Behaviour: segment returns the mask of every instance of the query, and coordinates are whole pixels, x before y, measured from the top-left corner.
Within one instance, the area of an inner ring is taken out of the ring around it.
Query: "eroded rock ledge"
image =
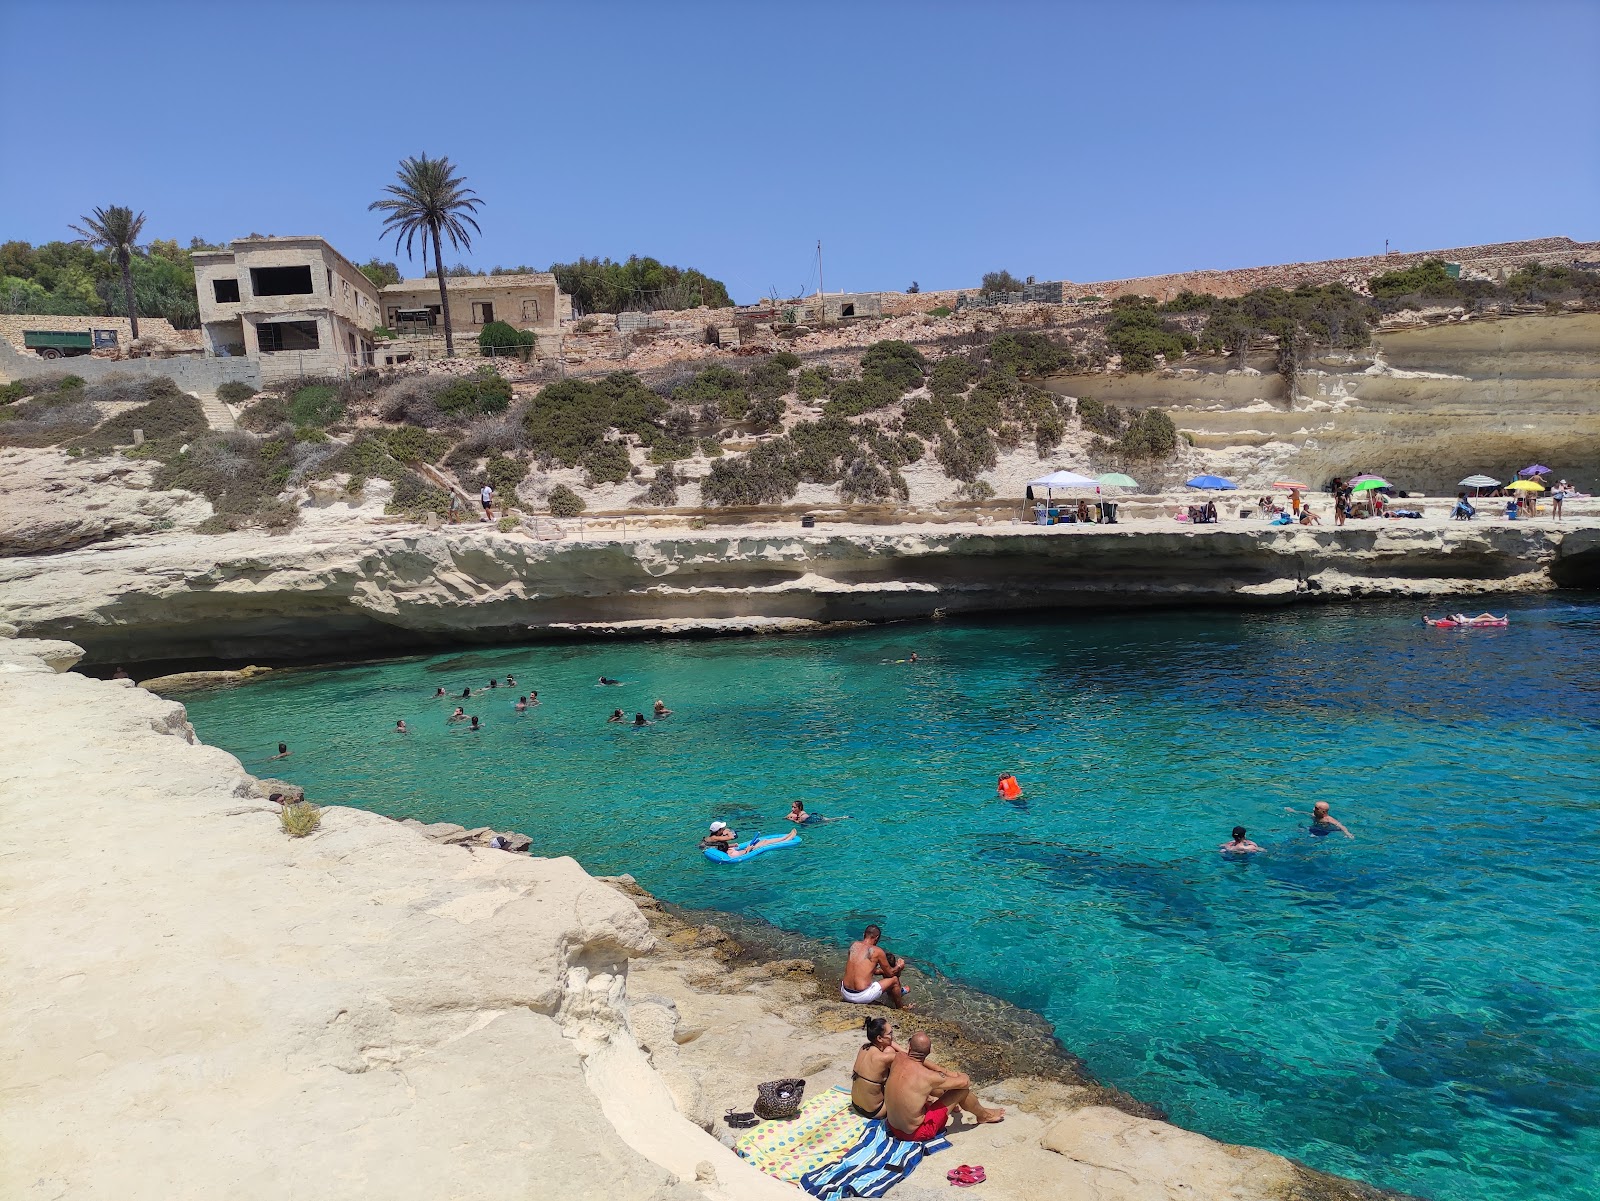
[[[430,532],[371,527],[289,535],[165,536],[35,558],[0,559],[0,617],[30,635],[70,638],[86,648],[91,664],[230,659],[281,661],[471,641],[487,642],[594,633],[708,634],[802,629],[835,622],[889,620],[971,612],[1193,603],[1268,605],[1359,595],[1450,596],[1549,589],[1565,564],[1570,584],[1600,578],[1596,518],[1567,525],[1393,521],[1311,529],[1231,525],[1190,530],[1156,521],[1103,528],[910,528],[679,536],[610,541],[541,542],[484,528]]]
[[[526,1198],[792,1201],[795,1191],[754,1171],[711,1134],[717,1112],[771,1075],[841,1076],[857,1043],[803,981],[804,967],[724,969],[698,932],[685,940],[650,897],[637,896],[664,936],[659,942],[635,900],[587,876],[576,864],[438,844],[407,825],[354,809],[330,808],[312,838],[288,840],[237,759],[197,742],[182,707],[122,681],[95,681],[70,672],[75,646],[0,637],[0,702],[33,718],[0,729],[0,788],[9,835],[0,854],[8,1019],[0,1029],[0,1147],[8,1175],[52,1196],[138,1198]],[[1240,1201],[1375,1197],[1373,1190],[1105,1106],[1105,1092],[1058,1082],[1008,1079],[993,1086],[1018,1107],[1007,1123],[958,1136],[992,1166],[987,1195],[1002,1201],[1089,1194],[1106,1201],[1228,1196]],[[902,1187],[906,1201],[935,1188],[933,1178]]]

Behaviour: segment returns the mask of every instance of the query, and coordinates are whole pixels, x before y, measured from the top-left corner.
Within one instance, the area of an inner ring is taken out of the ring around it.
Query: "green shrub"
[[[855,416],[896,403],[903,396],[903,390],[880,377],[865,375],[859,379],[842,381],[832,385],[830,398],[825,409],[826,416],[843,417]]]
[[[705,504],[717,506],[752,505],[779,503],[792,497],[798,489],[800,479],[784,439],[775,439],[756,448],[738,459],[723,459],[716,461],[700,487]]]
[[[345,408],[339,397],[335,387],[324,384],[313,384],[299,389],[290,396],[287,409],[289,421],[298,426],[310,426],[322,428],[332,424],[344,415]]]
[[[502,503],[507,503],[515,497],[515,491],[526,477],[529,468],[527,463],[502,455],[491,458],[486,464],[485,473],[487,480],[501,497]]]
[[[977,376],[977,368],[966,356],[952,353],[934,364],[929,380],[930,391],[936,398],[961,394]]]
[[[1195,339],[1162,318],[1153,299],[1140,296],[1119,296],[1113,303],[1113,314],[1106,330],[1106,341],[1112,352],[1122,355],[1122,369],[1131,372],[1154,371],[1156,355],[1163,355],[1169,363],[1176,362],[1186,351],[1195,348]]]
[[[679,479],[674,468],[668,464],[659,469],[649,486],[633,497],[633,503],[664,507],[669,507],[677,504]]]
[[[999,459],[994,437],[986,431],[977,432],[948,434],[939,440],[936,456],[947,477],[966,482],[974,481],[984,471],[993,468]]]
[[[758,400],[773,399],[783,396],[791,389],[792,385],[789,369],[785,368],[775,357],[747,372],[748,391],[752,397]],[[790,359],[797,357],[789,354]]]
[[[1003,333],[994,338],[986,349],[991,366],[996,370],[1007,372],[1019,378],[1030,378],[1052,375],[1068,369],[1075,365],[1075,358],[1070,350],[1042,334],[1030,331]]]
[[[788,351],[779,351],[768,360],[769,364],[775,365],[786,372],[793,371],[802,366],[802,359],[797,355]]]
[[[1444,260],[1430,259],[1420,264],[1392,272],[1371,276],[1369,283],[1371,293],[1374,298],[1395,298],[1409,296],[1452,298],[1460,294],[1460,281],[1450,275]]]
[[[934,317],[941,318],[951,316],[954,310],[946,305],[939,305],[929,311],[929,315]]]
[[[557,484],[550,490],[547,501],[548,509],[553,516],[564,518],[576,517],[584,511],[586,506],[582,498],[565,484]]]
[[[981,501],[992,499],[996,493],[992,484],[982,479],[964,483],[957,490],[957,495],[964,499],[971,501]]]
[[[746,422],[754,432],[761,433],[771,432],[781,427],[785,409],[784,403],[780,397],[769,397],[755,400],[746,415]]]
[[[519,330],[504,321],[493,321],[484,326],[478,337],[479,349],[484,355],[514,357],[526,363],[532,355],[536,344],[536,335],[531,331]]]
[[[448,516],[450,497],[444,490],[432,484],[424,477],[414,471],[403,470],[393,475],[394,492],[391,500],[385,507],[386,512],[416,517],[430,512],[442,517]]]
[[[0,386],[0,405],[10,405],[22,399],[28,394],[26,382],[19,380]]]
[[[1084,429],[1110,437],[1121,433],[1124,423],[1124,417],[1121,410],[1113,406],[1108,406],[1098,399],[1084,396],[1077,401],[1077,412]]]
[[[1167,414],[1161,410],[1152,408],[1139,411],[1131,420],[1126,430],[1115,444],[1118,451],[1132,459],[1166,458],[1176,450],[1178,439],[1176,427]]]
[[[529,443],[540,456],[565,466],[577,466],[596,447],[607,439],[610,429],[636,436],[643,445],[651,447],[662,432],[661,424],[669,411],[668,403],[644,386],[633,372],[614,372],[598,380],[564,380],[544,388],[528,407],[524,420]]]
[[[895,388],[898,396],[922,384],[927,359],[916,348],[904,341],[891,339],[877,342],[867,348],[861,360],[862,378],[876,378]]]
[[[133,430],[141,429],[147,442],[156,442],[194,438],[205,434],[209,428],[200,402],[186,395],[180,394],[176,396],[163,396],[138,408],[126,411],[102,423],[91,433],[80,438],[76,444],[86,450],[106,450],[133,443]]]
[[[446,436],[410,425],[386,431],[379,435],[385,448],[394,459],[402,463],[435,462],[450,448],[450,441]]]
[[[513,394],[511,386],[492,366],[485,365],[477,369],[472,375],[456,380],[437,395],[434,402],[442,413],[456,417],[486,416],[503,412],[509,407]]]
[[[238,419],[240,425],[248,430],[264,433],[290,423],[288,398],[275,394],[268,394],[262,396],[242,411]]]
[[[736,421],[743,418],[749,402],[746,377],[731,369],[720,365],[712,365],[703,369],[688,381],[673,390],[672,399],[680,404],[701,404],[713,406],[727,420]]]
[[[628,478],[632,463],[627,448],[621,443],[614,441],[604,441],[593,445],[585,452],[580,462],[587,472],[587,484],[591,487],[601,483],[622,483]]]
[[[73,374],[69,374],[62,377],[58,384],[57,391],[66,391],[70,389],[80,389],[84,387],[87,382],[81,377]]]
[[[312,803],[302,800],[289,804],[283,805],[279,813],[281,829],[292,838],[303,838],[316,831],[320,826],[320,809]]]
[[[509,533],[515,531],[519,524],[518,518],[508,515],[498,519],[496,523],[497,529],[502,533]]]
[[[257,394],[257,390],[249,385],[239,381],[227,381],[217,387],[216,395],[219,400],[229,404],[239,404],[252,398]]]
[[[795,383],[797,395],[800,401],[810,403],[827,395],[830,389],[832,381],[831,371],[825,366],[802,369],[797,376]]]
[[[1023,282],[1006,270],[985,273],[982,278],[981,293],[987,295],[1021,291],[1025,286]]]

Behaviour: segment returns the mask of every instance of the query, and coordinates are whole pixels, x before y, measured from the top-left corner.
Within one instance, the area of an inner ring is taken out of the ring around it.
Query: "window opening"
[[[472,302],[472,319],[474,324],[487,324],[494,321],[494,308],[492,302]]]
[[[540,319],[540,313],[539,302],[537,298],[523,299],[522,306],[522,315],[524,320],[536,322]]]
[[[263,354],[283,351],[315,350],[320,348],[317,322],[313,321],[264,322],[257,326],[258,345]]]
[[[308,295],[313,293],[311,270],[308,266],[254,268],[250,270],[252,290],[256,296]]]
[[[240,301],[240,295],[239,282],[237,278],[219,278],[213,280],[214,297],[217,303],[235,303]]]

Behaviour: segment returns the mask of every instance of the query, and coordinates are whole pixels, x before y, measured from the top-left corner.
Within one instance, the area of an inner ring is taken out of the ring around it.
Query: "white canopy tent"
[[[1028,487],[1044,488],[1048,491],[1057,488],[1098,488],[1099,484],[1098,480],[1067,470],[1059,470],[1043,477],[1030,481]]]

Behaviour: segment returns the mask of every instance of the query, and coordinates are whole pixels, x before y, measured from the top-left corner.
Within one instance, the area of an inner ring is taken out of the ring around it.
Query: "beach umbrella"
[[[1507,490],[1511,490],[1535,492],[1540,492],[1545,491],[1544,486],[1530,479],[1521,479],[1506,485]]]
[[[1498,487],[1501,482],[1484,474],[1477,474],[1468,477],[1458,482],[1460,486],[1469,487]]]
[[[1519,477],[1527,478],[1532,476],[1546,474],[1550,473],[1551,469],[1545,466],[1535,464],[1521,469],[1518,473]]]
[[[1097,480],[1069,470],[1059,470],[1029,482],[1029,486],[1037,488],[1042,487],[1048,489],[1059,488],[1095,488],[1098,484]]]
[[[1359,491],[1373,490],[1392,486],[1388,482],[1379,477],[1364,477],[1352,486],[1352,492]]]
[[[1199,489],[1216,490],[1235,490],[1239,486],[1232,481],[1220,476],[1206,474],[1196,476],[1184,482],[1186,486]]]
[[[1274,482],[1269,486],[1274,489],[1285,489],[1293,491],[1310,491],[1309,485],[1296,481],[1288,480]]]
[[[1097,482],[1103,486],[1134,488],[1138,487],[1137,483],[1130,477],[1122,473],[1110,472],[1101,474],[1097,478]]]
[[[1352,488],[1364,482],[1375,480],[1380,480],[1379,486],[1389,486],[1387,482],[1381,480],[1381,477],[1369,474],[1365,474],[1351,479],[1347,482]]]

